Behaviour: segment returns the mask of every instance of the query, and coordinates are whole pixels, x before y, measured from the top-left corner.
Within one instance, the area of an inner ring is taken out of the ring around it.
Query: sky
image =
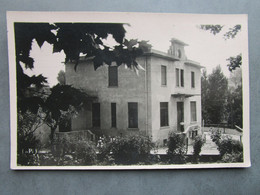
[[[223,33],[227,31],[230,28],[237,24],[229,22],[228,24],[224,24],[223,32],[216,35],[211,34],[210,32],[199,29],[197,24],[193,22],[174,22],[170,20],[161,19],[155,20],[147,20],[150,18],[142,18],[138,20],[136,19],[129,19],[128,22],[131,25],[125,25],[127,39],[136,39],[149,41],[153,49],[160,50],[166,53],[170,45],[170,41],[172,38],[176,38],[188,44],[185,48],[186,55],[188,59],[198,62],[206,68],[208,74],[212,72],[212,69],[219,65],[221,66],[222,70],[227,77],[230,73],[227,67],[228,62],[226,61],[229,57],[238,55],[238,54],[242,53],[245,48],[244,39],[244,34],[240,33],[233,39],[224,40]],[[59,71],[65,69],[64,61],[65,57],[64,52],[52,54],[52,46],[45,42],[43,46],[40,49],[34,40],[30,55],[35,61],[35,67],[33,71],[27,70],[26,71],[29,75],[36,74],[43,74],[47,79],[51,87],[57,83],[57,76]],[[113,45],[114,42],[109,38],[106,43]],[[242,30],[243,32],[243,25]]]

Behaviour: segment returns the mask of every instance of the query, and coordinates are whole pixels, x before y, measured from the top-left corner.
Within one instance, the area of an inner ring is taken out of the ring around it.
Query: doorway
[[[177,129],[179,132],[183,132],[184,130],[184,123],[183,125],[184,121],[184,102],[177,102]]]

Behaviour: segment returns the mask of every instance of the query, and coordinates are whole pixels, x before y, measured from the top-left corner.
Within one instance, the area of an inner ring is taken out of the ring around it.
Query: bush
[[[52,148],[52,153],[53,157],[49,156],[48,160],[52,160],[53,162],[57,162],[56,166],[57,165],[83,165],[81,166],[88,165],[93,165],[95,164],[97,160],[96,149],[94,145],[90,142],[85,140],[78,140],[67,136],[67,137],[62,138],[60,141],[56,140]]]
[[[220,141],[219,140],[218,149],[219,151],[222,158],[225,154],[234,154],[243,153],[243,146],[241,142],[236,140],[233,140],[229,137],[227,137],[225,138]]]
[[[105,161],[109,164],[113,163],[118,164],[130,165],[133,164],[149,164],[150,162],[150,152],[154,146],[154,145],[149,137],[145,136],[137,135],[133,135],[135,136],[118,137],[110,143],[106,142],[103,147],[103,148],[100,149],[100,157],[101,161]]]
[[[187,151],[187,147],[185,141],[185,135],[183,134],[176,134],[175,132],[171,132],[170,134],[169,132],[168,143],[168,147],[167,154],[169,159],[169,163],[180,164],[181,164],[185,163],[186,159],[185,155]]]
[[[215,145],[218,145],[221,139],[222,135],[221,130],[219,129],[212,129],[211,134],[211,136],[210,136],[213,142],[217,144]]]
[[[232,152],[231,154],[227,153],[224,154],[222,158],[222,161],[226,163],[232,163],[239,162],[243,162],[243,152],[237,152],[239,153]]]
[[[198,136],[200,135],[196,136],[194,141],[193,148],[193,154],[194,160],[193,158],[194,162],[198,163],[196,162],[198,162],[199,155],[201,151],[201,149],[205,142],[202,137],[203,136]]]

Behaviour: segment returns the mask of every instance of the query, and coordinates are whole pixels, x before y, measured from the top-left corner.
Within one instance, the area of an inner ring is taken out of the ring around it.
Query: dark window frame
[[[160,102],[160,127],[165,127],[169,126],[169,106],[168,102]]]
[[[195,72],[193,71],[191,71],[191,88],[195,88]]]
[[[138,102],[128,102],[128,128],[138,128]]]
[[[100,128],[101,124],[101,116],[100,107],[100,103],[92,103],[92,127],[95,128]]]
[[[196,101],[191,101],[190,104],[190,108],[191,122],[197,122],[197,105]]]
[[[167,86],[167,66],[163,65],[161,65],[161,85],[163,86]]]
[[[118,66],[109,66],[108,69],[108,86],[111,87],[118,87]]]
[[[117,112],[115,111],[117,111],[116,107],[116,103],[111,103],[111,128],[116,128],[117,126]]]

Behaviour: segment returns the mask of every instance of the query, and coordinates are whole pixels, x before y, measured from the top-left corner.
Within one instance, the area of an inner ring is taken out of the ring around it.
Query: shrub
[[[243,162],[243,152],[237,152],[239,153],[232,152],[231,154],[227,153],[224,154],[222,158],[222,161],[226,163],[232,163],[239,162]]]
[[[193,145],[193,154],[194,160],[193,158],[194,162],[198,163],[196,162],[198,162],[199,155],[201,151],[201,149],[205,142],[202,137],[203,136],[198,135],[197,137],[196,135]]]
[[[87,165],[91,165],[95,164],[97,160],[96,149],[94,145],[90,142],[85,140],[77,140],[77,139],[66,136],[66,137],[62,138],[62,140],[55,140],[54,144],[52,148],[52,152],[53,158],[51,155],[49,159],[49,160],[53,160],[53,162],[57,162],[57,165],[83,165],[81,166]],[[54,158],[55,160],[52,159]]]
[[[222,158],[225,154],[231,154],[235,153],[233,154],[243,153],[243,146],[241,142],[237,140],[233,140],[229,137],[227,137],[219,141],[218,148],[219,151]]]
[[[104,144],[104,147],[100,150],[101,160],[107,160],[107,162],[111,163],[128,165],[133,164],[149,164],[150,162],[150,152],[154,146],[154,145],[151,140],[148,136],[134,135],[135,136],[117,137],[116,139],[109,143]]]
[[[178,134],[174,132],[170,132],[172,133],[169,133],[168,142],[168,147],[167,154],[169,159],[169,163],[181,164],[185,163],[186,159],[185,155],[187,150],[187,147],[185,141],[185,135],[183,134]]]
[[[222,134],[220,129],[212,129],[211,134],[211,136],[210,136],[213,142],[217,144],[215,145],[218,145],[221,139]]]

